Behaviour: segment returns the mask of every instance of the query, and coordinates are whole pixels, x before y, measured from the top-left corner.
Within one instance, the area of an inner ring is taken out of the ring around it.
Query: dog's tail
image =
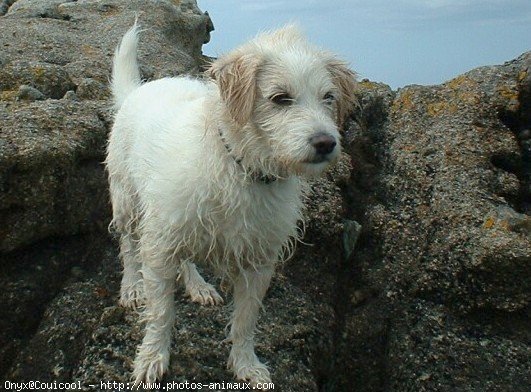
[[[114,100],[114,105],[116,109],[120,108],[128,95],[141,85],[141,81],[139,68],[137,60],[138,32],[138,26],[135,20],[133,27],[124,35],[120,44],[116,49],[113,62],[111,88]]]

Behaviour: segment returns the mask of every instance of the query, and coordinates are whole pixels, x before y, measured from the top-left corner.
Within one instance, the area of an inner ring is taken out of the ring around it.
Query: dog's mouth
[[[318,155],[310,159],[305,160],[301,163],[308,164],[319,164],[327,162],[330,162],[330,157],[326,155]]]
[[[305,159],[300,161],[299,171],[300,170],[302,175],[308,177],[314,177],[318,176],[328,167],[336,162],[339,156],[335,153],[331,154],[315,154]]]

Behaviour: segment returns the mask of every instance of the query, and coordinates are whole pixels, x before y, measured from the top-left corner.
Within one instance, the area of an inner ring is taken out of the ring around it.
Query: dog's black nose
[[[326,155],[331,153],[334,149],[337,143],[334,137],[328,134],[324,133],[319,133],[310,138],[311,145],[315,148],[316,153],[320,155]]]

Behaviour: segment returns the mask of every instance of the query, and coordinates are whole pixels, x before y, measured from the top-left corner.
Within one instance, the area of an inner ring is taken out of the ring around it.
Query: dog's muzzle
[[[324,132],[320,132],[312,136],[309,141],[311,146],[314,148],[315,153],[314,157],[310,161],[310,163],[319,163],[330,160],[330,154],[332,154],[337,144],[336,138],[329,134]]]

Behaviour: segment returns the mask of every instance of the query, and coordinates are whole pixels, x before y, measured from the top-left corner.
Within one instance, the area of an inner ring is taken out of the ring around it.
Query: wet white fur
[[[107,165],[113,209],[113,226],[120,234],[121,257],[124,265],[120,303],[129,307],[143,306],[143,319],[146,323],[145,336],[138,350],[134,365],[134,380],[151,382],[161,377],[168,367],[171,332],[175,317],[173,293],[179,272],[187,293],[195,301],[204,304],[220,304],[222,298],[198,273],[194,262],[209,265],[233,287],[234,310],[230,325],[231,351],[228,364],[238,378],[256,383],[270,381],[269,371],[255,356],[253,338],[260,307],[277,263],[289,255],[300,232],[297,223],[301,218],[304,178],[319,175],[340,153],[338,127],[354,100],[354,74],[331,55],[308,44],[295,26],[289,26],[271,33],[265,33],[213,63],[209,70],[210,79],[200,80],[187,77],[167,78],[141,84],[136,55],[138,32],[136,24],[123,38],[114,58],[112,86],[117,112],[108,147]],[[325,162],[313,163],[315,151],[308,140],[319,131],[337,138],[338,145]],[[288,92],[295,100],[290,106],[280,106],[269,99],[278,92]],[[278,178],[269,184],[257,180],[257,174]],[[323,99],[330,92],[334,98]],[[225,143],[232,149],[228,153]]]

